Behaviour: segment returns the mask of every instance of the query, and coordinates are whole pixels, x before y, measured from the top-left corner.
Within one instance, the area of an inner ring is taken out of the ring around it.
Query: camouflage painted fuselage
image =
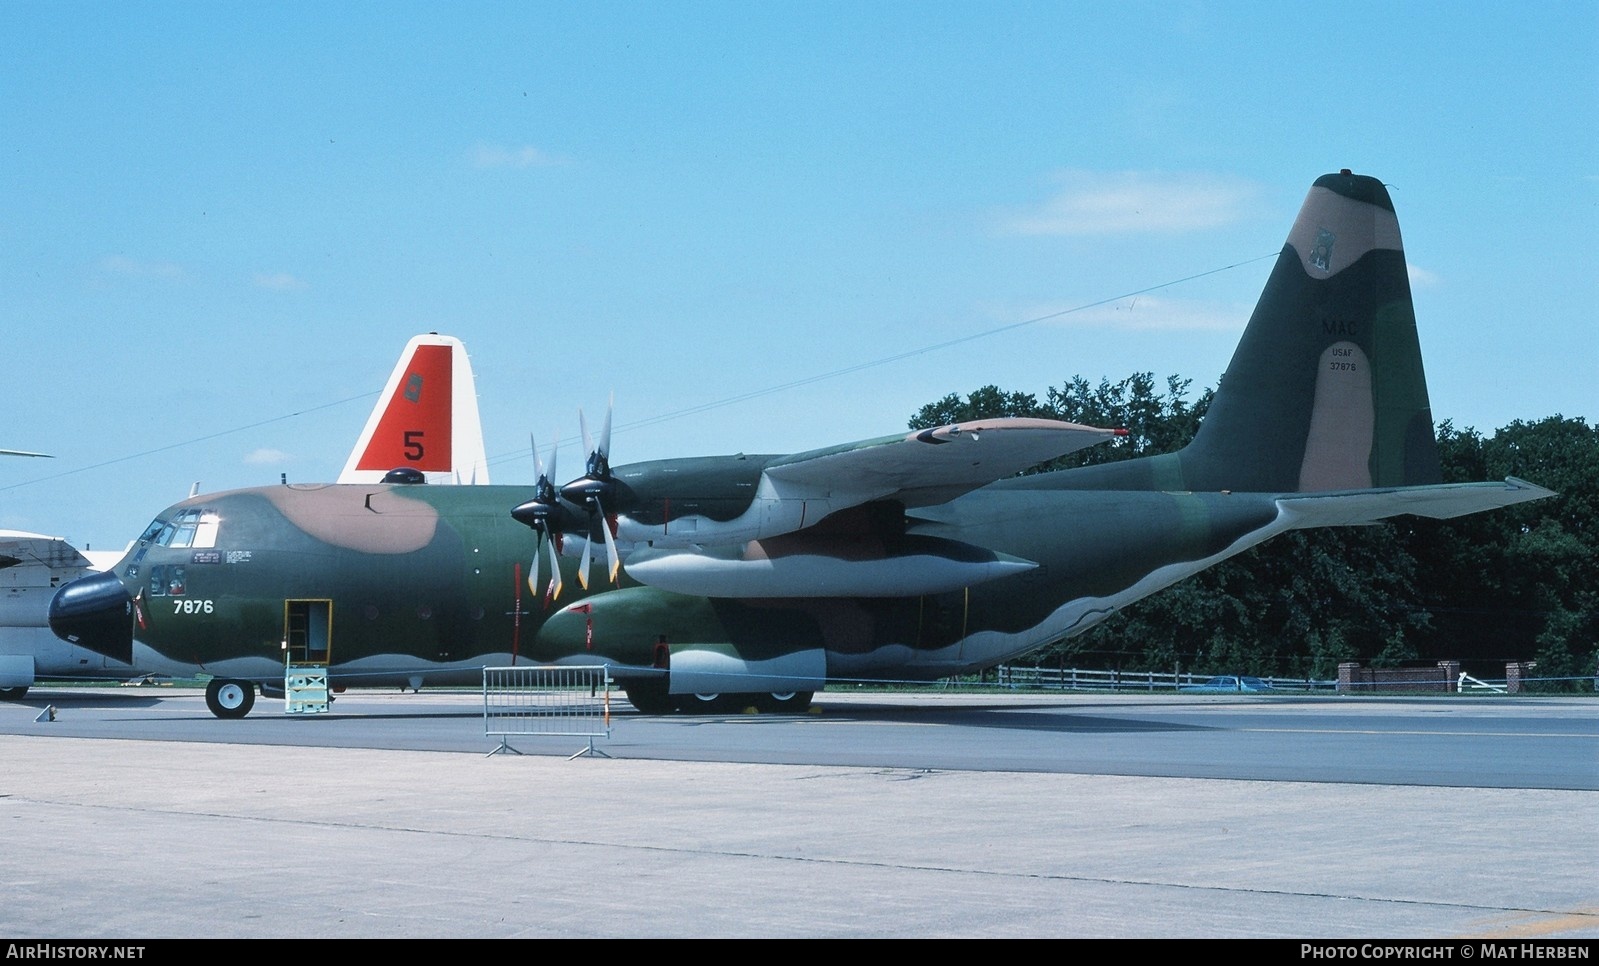
[[[135,603],[134,652],[140,665],[175,674],[203,673],[267,681],[282,675],[291,601],[330,601],[327,658],[334,683],[477,682],[483,666],[517,663],[609,663],[619,679],[634,671],[651,674],[658,640],[669,642],[673,672],[812,679],[937,677],[990,665],[1087,628],[1123,605],[1273,533],[1278,512],[1271,498],[1249,495],[1060,490],[1052,487],[1070,472],[998,483],[910,519],[903,533],[857,533],[892,557],[896,543],[923,536],[980,545],[1038,563],[1022,573],[943,593],[905,597],[723,598],[684,595],[637,584],[623,567],[620,583],[581,590],[570,550],[562,559],[566,590],[549,603],[526,585],[536,536],[507,515],[526,490],[510,486],[464,487],[372,485],[282,486],[226,492],[179,503],[157,518],[167,522],[195,509],[215,524],[205,548],[142,542],[115,571]],[[701,679],[695,689],[729,690],[732,678],[712,686]]]

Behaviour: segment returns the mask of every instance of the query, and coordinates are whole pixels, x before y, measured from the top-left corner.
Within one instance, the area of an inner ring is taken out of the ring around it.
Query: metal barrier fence
[[[1077,669],[1001,665],[993,669],[994,681],[998,686],[1016,689],[1112,691],[1174,691],[1188,686],[1205,685],[1214,675],[1207,674]],[[1331,691],[1337,686],[1338,681],[1326,680],[1269,677],[1258,679],[1274,691]]]
[[[569,760],[586,754],[611,757],[594,747],[594,739],[610,737],[610,702],[612,682],[606,666],[533,666],[485,667],[483,671],[484,721],[485,736],[500,736],[500,746],[490,753],[522,753],[508,744],[511,736],[562,736],[587,737],[587,746],[571,756]]]
[[[1354,663],[1340,664],[1338,679],[1266,677],[1256,678],[1274,692],[1327,692],[1402,696],[1429,693],[1475,693],[1514,694],[1532,691],[1599,691],[1599,675],[1574,677],[1530,677],[1531,663],[1507,663],[1505,678],[1478,678],[1461,671],[1458,661],[1439,661],[1435,667],[1366,668]],[[977,682],[1021,690],[1142,691],[1172,691],[1196,685],[1205,685],[1212,675],[1142,671],[1093,670],[1002,665],[992,669]],[[945,679],[944,687],[959,687],[963,682],[959,679]]]

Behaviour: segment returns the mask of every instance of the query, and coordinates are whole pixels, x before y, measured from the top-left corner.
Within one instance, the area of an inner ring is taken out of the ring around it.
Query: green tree
[[[1175,376],[1167,376],[1165,392],[1157,391],[1152,373],[1142,372],[1113,383],[1103,378],[1096,387],[1081,377],[1075,377],[1061,387],[1047,390],[1047,407],[1053,418],[1091,426],[1128,429],[1128,435],[1108,444],[1079,451],[1067,465],[1085,465],[1177,451],[1192,439],[1214,393],[1207,388],[1193,404],[1188,403],[1191,381]]]
[[[935,402],[923,406],[909,422],[910,429],[924,429],[973,420],[997,418],[1026,417],[1039,418],[1053,415],[1039,403],[1033,394],[1003,391],[991,385],[975,390],[963,400],[956,394],[950,394]]]
[[[1520,477],[1557,491],[1553,498],[1447,521],[1420,521],[1411,525],[1411,549],[1424,576],[1421,602],[1434,617],[1438,635],[1431,649],[1479,662],[1486,673],[1512,661],[1537,660],[1534,677],[1573,680],[1588,689],[1599,661],[1599,456],[1599,429],[1578,418],[1556,416],[1532,422],[1517,420],[1486,438],[1471,429],[1460,431],[1447,422],[1439,427],[1440,450],[1446,482]]]
[[[1129,435],[1072,453],[1038,469],[1052,469],[1114,461],[1178,450],[1191,440],[1214,392],[1206,389],[1193,404],[1187,401],[1191,380],[1167,376],[1165,392],[1156,391],[1154,375],[1145,371],[1113,383],[1104,378],[1097,386],[1077,376],[1059,388],[1050,388],[1042,405],[1033,394],[1005,391],[989,384],[972,392],[963,400],[955,393],[922,407],[909,422],[910,429],[923,429],[963,421],[1005,417],[1050,418],[1094,427],[1127,429]]]
[[[1044,650],[1042,664],[1089,658],[1095,665],[1127,669],[1320,678],[1335,677],[1338,663],[1351,661],[1390,666],[1417,659],[1430,615],[1414,606],[1415,568],[1393,528],[1380,526],[1292,531],[1135,603],[1094,629]]]

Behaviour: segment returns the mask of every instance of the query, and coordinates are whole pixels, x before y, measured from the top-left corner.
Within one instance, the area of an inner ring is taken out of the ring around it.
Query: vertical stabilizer
[[[432,333],[410,339],[337,482],[342,483],[380,482],[391,470],[404,469],[419,471],[429,483],[489,483],[473,373],[462,341]]]
[[[1193,443],[1180,454],[1182,478],[1189,489],[1267,492],[1310,492],[1437,483],[1441,476],[1406,267],[1397,219],[1388,193],[1380,180],[1344,171],[1319,178],[1311,189]]]

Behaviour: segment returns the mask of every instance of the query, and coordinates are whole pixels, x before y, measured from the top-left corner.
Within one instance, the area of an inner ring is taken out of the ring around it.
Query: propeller
[[[587,590],[592,537],[597,528],[605,543],[609,564],[609,578],[612,583],[617,582],[620,562],[608,513],[617,513],[630,497],[629,489],[611,473],[609,461],[610,441],[614,394],[608,406],[600,438],[597,444],[591,438],[583,411],[579,410],[580,427],[587,456],[584,476],[561,487],[560,498],[587,511],[590,542],[585,544],[578,572],[580,583]]]
[[[621,562],[614,535],[612,513],[625,512],[636,500],[630,488],[611,473],[609,458],[613,395],[598,443],[591,437],[583,411],[579,409],[579,421],[587,457],[584,475],[558,488],[553,483],[556,450],[552,449],[548,471],[540,461],[536,443],[530,438],[538,477],[533,498],[512,509],[512,517],[536,531],[539,544],[546,544],[552,572],[545,601],[556,598],[562,587],[557,557],[562,535],[581,533],[586,537],[577,574],[583,589],[588,590],[593,544],[596,538],[603,540],[609,563],[609,579],[614,585],[618,580]],[[538,594],[539,547],[536,543],[529,579],[529,587]]]
[[[564,502],[552,481],[558,448],[553,446],[547,471],[539,457],[536,442],[530,435],[537,479],[533,499],[519,505],[510,512],[513,518],[533,529],[537,536],[534,555],[530,565],[529,588],[538,595],[539,552],[541,543],[547,550],[551,572],[550,581],[545,594],[546,600],[556,599],[564,586],[558,562],[558,553],[561,534],[583,525],[585,520]]]

